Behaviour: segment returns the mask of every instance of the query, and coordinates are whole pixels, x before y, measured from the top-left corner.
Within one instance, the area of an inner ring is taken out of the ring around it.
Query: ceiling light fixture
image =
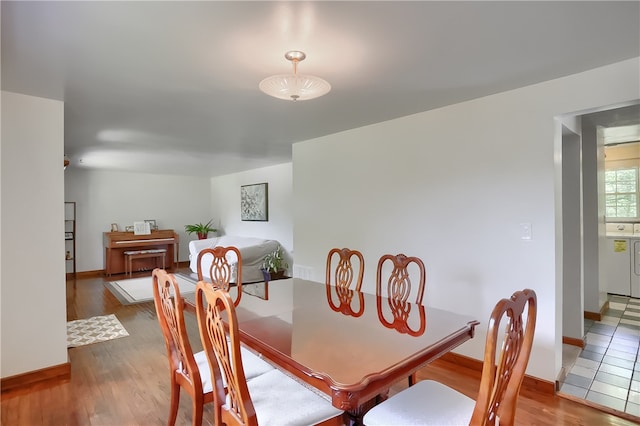
[[[297,74],[297,65],[306,58],[306,54],[301,51],[290,51],[285,53],[285,58],[293,63],[293,74],[279,75],[270,76],[261,81],[259,85],[260,90],[269,95],[280,99],[297,101],[313,99],[326,94],[331,90],[331,85],[323,79],[315,76]]]

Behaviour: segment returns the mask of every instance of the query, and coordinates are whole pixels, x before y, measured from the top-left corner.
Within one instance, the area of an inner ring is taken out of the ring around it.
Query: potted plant
[[[262,266],[263,273],[266,280],[271,280],[284,278],[286,271],[288,267],[288,263],[284,259],[282,247],[278,245],[278,248],[272,252],[266,255],[263,261]]]
[[[185,225],[185,229],[188,234],[197,233],[199,239],[206,239],[209,232],[215,232],[218,230],[212,226],[212,220],[211,220],[205,224],[201,223]]]

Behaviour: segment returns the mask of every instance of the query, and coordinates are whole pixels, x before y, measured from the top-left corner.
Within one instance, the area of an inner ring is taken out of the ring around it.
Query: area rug
[[[82,319],[67,322],[67,347],[71,348],[128,336],[129,334],[113,313],[109,315],[92,317],[87,319]]]
[[[105,283],[105,285],[118,300],[124,305],[147,302],[153,300],[152,276],[147,277],[128,279],[124,279]],[[195,293],[196,281],[181,274],[174,274],[182,294]]]

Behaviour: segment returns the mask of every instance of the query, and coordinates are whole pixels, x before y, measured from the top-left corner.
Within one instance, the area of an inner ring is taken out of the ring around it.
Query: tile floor
[[[609,309],[600,321],[585,320],[586,343],[584,349],[574,348],[577,358],[570,356],[571,349],[565,345],[567,351],[563,351],[563,363],[568,372],[565,378],[560,384],[560,392],[578,397],[602,405],[640,417],[640,356],[638,352],[640,344],[640,299],[610,295]]]

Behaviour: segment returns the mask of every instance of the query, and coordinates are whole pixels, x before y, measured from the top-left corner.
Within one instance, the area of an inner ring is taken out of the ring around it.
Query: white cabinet
[[[608,292],[614,294],[629,296],[631,295],[631,262],[633,249],[631,245],[632,240],[628,238],[614,237],[606,237],[606,244],[604,256],[604,271],[605,287]]]

